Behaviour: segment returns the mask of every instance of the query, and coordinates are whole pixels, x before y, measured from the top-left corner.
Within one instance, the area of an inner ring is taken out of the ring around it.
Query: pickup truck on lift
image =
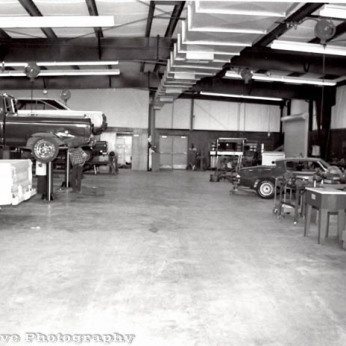
[[[4,148],[20,148],[26,150],[30,150],[35,159],[41,162],[48,162],[52,161],[57,157],[60,147],[67,147],[70,143],[74,146],[94,145],[93,126],[89,118],[76,117],[30,116],[18,116],[15,98],[6,94],[0,94],[0,146]]]
[[[39,117],[45,116],[54,117],[58,116],[73,117],[79,117],[90,118],[93,125],[93,134],[98,135],[105,131],[107,127],[107,119],[105,114],[101,111],[95,111],[73,110],[71,109],[65,104],[59,100],[52,98],[29,98],[17,97],[16,99],[17,111],[19,116],[34,116]]]

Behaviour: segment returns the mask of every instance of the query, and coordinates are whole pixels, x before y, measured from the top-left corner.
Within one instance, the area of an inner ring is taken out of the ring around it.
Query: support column
[[[52,162],[48,162],[47,165],[47,186],[46,190],[47,192],[45,198],[46,196],[46,200],[50,201],[54,199],[53,194],[53,173]]]
[[[190,116],[190,130],[191,132],[194,128],[194,117],[195,119],[194,110],[194,106],[195,102],[194,98],[191,99]]]
[[[150,170],[155,171],[159,170],[159,153],[155,152],[157,147],[156,130],[156,111],[153,104],[149,104],[149,117],[148,132],[150,139],[151,139],[149,144],[148,142],[148,162],[147,169]]]
[[[317,142],[320,147],[321,151],[321,157],[327,160],[329,155],[329,141],[331,122],[332,106],[336,105],[335,104],[336,98],[336,87],[323,87],[321,93],[321,97],[316,99],[316,109],[317,131]]]
[[[70,154],[68,149],[66,149],[66,155],[65,172],[65,183],[66,189],[68,189],[70,184]]]

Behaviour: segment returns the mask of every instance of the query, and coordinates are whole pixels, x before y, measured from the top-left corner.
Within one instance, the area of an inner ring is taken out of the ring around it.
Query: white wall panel
[[[247,104],[243,103],[241,109],[241,114],[240,119],[241,125],[240,130],[243,131],[276,132],[280,132],[280,108],[277,106],[264,105],[254,104]]]
[[[166,128],[171,129],[172,127],[172,121],[173,107],[173,103],[166,103],[168,104],[164,104],[160,110],[156,110],[155,113],[155,127],[158,128]]]
[[[191,99],[177,99],[172,103],[164,104],[161,109],[156,111],[156,128],[179,129],[190,129]]]
[[[195,100],[194,113],[194,129],[201,130],[232,130],[236,131],[239,130],[239,104],[231,102],[224,102],[204,100]]]
[[[71,109],[80,110],[101,110],[106,114],[109,127],[148,128],[148,123],[149,95],[148,91],[135,89],[97,89],[95,90],[87,89],[81,90],[71,90],[72,95],[67,104]],[[49,90],[48,94],[44,95],[41,90],[33,90],[34,97],[47,97],[60,99],[61,90]],[[30,90],[14,90],[6,92],[16,97],[30,97],[31,94]]]
[[[188,99],[178,99],[174,102],[173,109],[173,128],[178,129],[190,129],[190,125],[191,109],[192,100]]]
[[[336,103],[334,107],[332,107],[332,115],[331,128],[333,129],[337,129],[346,128],[346,86],[342,86],[342,87],[337,88],[336,97]]]

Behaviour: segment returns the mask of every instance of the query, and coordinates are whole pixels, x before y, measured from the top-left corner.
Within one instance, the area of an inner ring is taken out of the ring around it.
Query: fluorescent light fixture
[[[196,13],[218,14],[238,15],[249,16],[255,16],[276,17],[284,17],[287,15],[283,12],[263,11],[247,10],[232,8],[219,8],[215,7],[211,8],[210,7],[206,8],[202,8],[201,5],[201,1],[197,0],[196,1]]]
[[[119,63],[119,61],[78,61],[74,62],[38,62],[37,65],[40,66],[72,66],[76,65],[81,66],[97,66],[114,65],[118,65]]]
[[[205,92],[201,91],[199,95],[212,96],[218,97],[216,96],[223,97],[237,98],[248,99],[260,100],[275,101],[281,101],[284,99],[280,98],[269,97],[255,96],[246,95],[228,94],[219,93]]]
[[[323,17],[336,18],[346,19],[346,7],[344,6],[340,6],[332,4],[328,4],[323,6],[319,13],[319,15]]]
[[[319,79],[305,78],[296,77],[284,76],[273,76],[255,75],[252,77],[254,80],[267,81],[273,81],[286,83],[293,84],[307,84],[311,85],[330,86],[335,86],[337,82]]]
[[[120,63],[117,61],[76,61],[56,62],[49,61],[51,62],[37,62],[36,64],[39,66],[77,66],[75,65],[82,66],[102,66],[113,65],[117,65]],[[1,66],[8,67],[23,67],[27,66],[28,62],[9,62],[3,61]]]
[[[331,86],[335,86],[337,82],[326,80],[313,78],[295,77],[288,76],[272,75],[268,75],[258,74],[254,73],[252,77],[253,80],[266,81],[270,81],[287,83],[292,84],[307,84],[312,85]],[[225,75],[225,78],[239,79],[242,79],[241,75],[238,73],[234,71],[227,71]]]
[[[93,27],[111,27],[115,26],[114,16],[23,16],[9,17],[1,17],[0,21],[0,25],[2,29],[11,28],[70,28]]]
[[[119,75],[121,70],[117,69],[106,69],[104,70],[59,70],[53,71],[55,70],[50,70],[40,71],[39,77],[40,76],[79,76],[100,75]]]
[[[81,76],[102,75],[119,75],[121,70],[117,69],[105,69],[103,70],[41,70],[38,76],[38,77],[51,76]],[[25,72],[19,71],[3,71],[5,72],[0,72],[0,77],[19,77],[26,76]]]
[[[346,47],[327,45],[316,44],[310,43],[305,43],[292,41],[274,40],[270,46],[273,49],[285,50],[290,51],[304,52],[331,55],[346,56]]]

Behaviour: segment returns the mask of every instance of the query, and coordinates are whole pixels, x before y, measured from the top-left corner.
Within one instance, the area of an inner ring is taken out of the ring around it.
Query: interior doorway
[[[188,140],[186,136],[169,136],[161,135],[159,143],[160,157],[160,169],[186,169],[187,165],[187,158]]]
[[[116,140],[116,150],[118,154],[118,166],[121,168],[131,168],[132,166],[132,143],[133,139],[132,134],[126,133],[117,133]]]

